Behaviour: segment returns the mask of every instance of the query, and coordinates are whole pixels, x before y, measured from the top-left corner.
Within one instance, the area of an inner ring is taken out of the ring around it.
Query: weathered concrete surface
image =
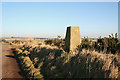
[[[67,30],[65,40],[65,50],[69,52],[70,51],[72,51],[77,48],[78,44],[79,46],[81,42],[80,32],[79,27],[75,27],[71,26],[66,28],[68,29]]]

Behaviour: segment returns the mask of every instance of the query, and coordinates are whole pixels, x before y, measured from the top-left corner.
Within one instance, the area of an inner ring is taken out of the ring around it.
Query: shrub
[[[63,47],[64,43],[64,39],[47,39],[49,40],[45,40],[45,44],[47,44],[52,45],[52,44],[59,47]]]
[[[47,44],[51,45],[53,42],[53,40],[51,39],[47,40],[45,40],[45,44]]]
[[[97,39],[96,46],[95,44],[94,48],[100,51],[105,51],[107,53],[111,53],[115,54],[119,49],[118,48],[120,44],[119,45],[119,41],[117,37],[115,36],[114,38],[113,34],[111,38],[111,35],[109,35],[109,38],[101,38]],[[116,33],[116,35],[117,35],[117,34]]]
[[[84,48],[92,50],[100,51],[98,52],[103,51],[105,53],[110,53],[114,54],[118,52],[119,54],[120,50],[119,47],[120,49],[120,44],[118,38],[116,36],[118,34],[115,34],[115,37],[113,35],[112,38],[110,34],[109,37],[110,38],[105,38],[107,37],[103,38],[99,37],[96,42],[94,42],[90,40],[87,38],[83,38],[82,43],[81,41],[81,45],[78,46],[78,49],[81,50]]]
[[[2,42],[6,43],[10,43],[4,39],[2,39]]]
[[[81,43],[82,46],[80,47],[85,48],[87,49],[92,47],[92,45],[91,47],[92,43],[89,39],[84,37]]]
[[[20,40],[13,40],[12,43],[17,44],[23,43],[21,44],[25,43],[24,42]]]

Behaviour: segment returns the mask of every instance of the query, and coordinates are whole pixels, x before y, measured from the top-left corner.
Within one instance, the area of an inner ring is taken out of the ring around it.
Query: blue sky
[[[64,38],[65,36],[67,27],[71,25],[74,26],[79,26],[80,28],[80,32],[82,37],[86,36],[91,37],[98,37],[100,36],[104,37],[109,35],[109,34],[118,32],[118,3],[116,2],[6,2],[2,3],[2,32],[4,37],[18,36],[21,37],[34,37],[51,38],[55,38],[59,35],[60,35]]]

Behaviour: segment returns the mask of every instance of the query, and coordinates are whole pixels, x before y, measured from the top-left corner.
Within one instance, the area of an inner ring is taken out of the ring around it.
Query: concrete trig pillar
[[[78,44],[79,46],[81,42],[80,32],[79,27],[69,26],[71,27],[67,27],[67,30],[65,40],[65,49],[67,52],[72,51],[77,48]]]

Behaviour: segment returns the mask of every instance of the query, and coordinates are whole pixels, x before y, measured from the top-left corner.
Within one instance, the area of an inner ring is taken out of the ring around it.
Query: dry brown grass
[[[34,63],[36,63],[43,59],[43,61],[39,63],[43,63],[38,65],[42,65],[40,67],[44,65],[47,65],[47,67],[39,68],[45,70],[46,70],[46,72],[50,73],[50,75],[58,74],[56,75],[58,76],[62,76],[62,78],[65,74],[69,74],[65,77],[69,77],[71,78],[76,77],[74,78],[79,78],[83,77],[83,78],[87,77],[88,78],[119,78],[120,76],[120,56],[116,54],[103,54],[102,52],[100,53],[96,51],[92,51],[84,49],[81,51],[80,52],[76,50],[75,52],[66,53],[63,49],[58,48],[57,46],[53,46],[47,45],[44,43],[44,40],[40,40],[36,39],[37,40],[26,40],[25,47],[23,47],[23,51],[26,46],[30,46],[33,47],[29,49],[29,51],[33,51],[34,48],[37,49],[33,56],[35,55],[39,57],[36,58],[35,56],[34,60],[37,61]],[[60,57],[56,59],[54,53],[55,50],[62,50],[61,57]],[[53,66],[49,67],[49,65],[55,65],[57,66]],[[60,72],[59,73],[59,69],[64,70]],[[20,52],[22,51],[18,49],[18,52]],[[49,61],[53,61],[57,62],[55,63]],[[49,63],[48,65],[46,61],[50,62]],[[38,43],[41,43],[41,45],[38,45]],[[49,68],[50,68],[50,70],[46,69]],[[53,50],[52,51],[52,52],[49,51]],[[42,55],[42,56],[40,55],[41,53]],[[41,56],[42,58],[42,59],[40,58]],[[54,71],[55,69],[56,73]],[[34,53],[29,53],[32,54]],[[58,65],[61,64],[63,65]],[[42,48],[43,50],[42,52]],[[48,73],[47,75],[49,75]]]
[[[120,76],[119,72],[120,72],[119,68],[120,70],[120,58],[119,60],[120,56],[116,54],[117,55],[111,54],[105,54],[94,51],[91,51],[83,49],[79,54],[79,56],[83,57],[84,59],[85,61],[86,59],[86,63],[90,65],[88,66],[93,66],[91,65],[94,64],[95,66],[90,68],[90,67],[89,68],[90,71],[93,67],[94,69],[97,68],[101,68],[101,71],[106,72],[105,75],[109,75],[104,77],[109,78],[107,77],[112,78],[118,78],[118,76]],[[104,64],[100,66],[95,65],[98,64],[98,61],[100,64]],[[107,71],[110,71],[110,73],[107,73]]]

